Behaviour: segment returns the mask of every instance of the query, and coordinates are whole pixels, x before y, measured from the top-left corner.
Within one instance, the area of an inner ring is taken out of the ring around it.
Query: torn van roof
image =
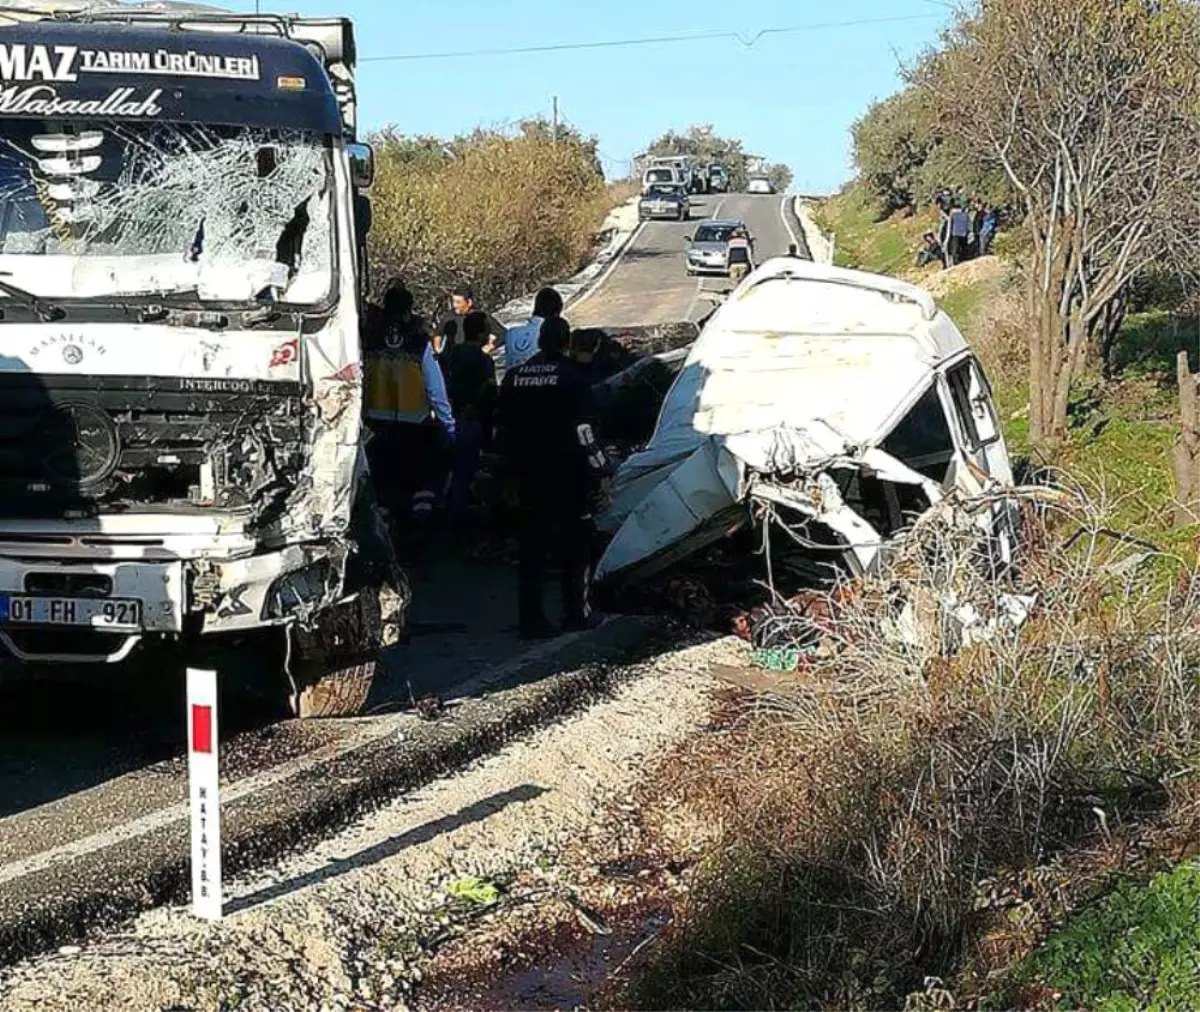
[[[922,289],[890,279],[782,257],[765,264],[747,278],[713,316],[694,345],[676,385],[667,398],[657,430],[648,451],[688,434],[692,445],[705,435],[726,435],[781,426],[803,428],[817,418],[838,430],[851,444],[864,445],[876,438],[904,397],[927,378],[939,364],[968,347],[953,324]]]
[[[780,428],[805,431],[835,453],[870,444],[883,436],[941,363],[968,348],[955,326],[924,290],[900,281],[790,258],[776,258],[762,265],[742,282],[704,327],[664,403],[654,434],[646,449],[628,459],[613,489],[618,500],[624,481],[687,456],[707,437],[728,437]]]
[[[778,258],[761,265],[739,285],[706,325],[667,396],[650,444],[623,463],[614,480],[612,504],[599,521],[603,528],[617,534],[596,575],[609,575],[708,525],[739,501],[745,490],[739,475],[746,467],[763,472],[811,471],[840,458],[854,458],[881,441],[932,383],[939,365],[967,351],[966,343],[950,319],[924,290],[897,280],[790,258]]]

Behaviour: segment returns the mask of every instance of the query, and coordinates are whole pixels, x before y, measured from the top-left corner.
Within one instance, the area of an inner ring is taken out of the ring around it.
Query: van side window
[[[958,419],[969,445],[974,449],[993,441],[998,437],[998,426],[988,387],[980,369],[974,359],[968,359],[947,372],[946,379]]]
[[[914,470],[940,484],[944,481],[955,450],[953,438],[935,384],[931,384],[924,394],[884,440],[881,448]]]

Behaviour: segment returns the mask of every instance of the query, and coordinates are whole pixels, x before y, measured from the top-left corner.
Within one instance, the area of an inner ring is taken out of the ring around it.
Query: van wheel
[[[313,629],[293,628],[291,674],[295,684],[290,707],[293,715],[301,719],[344,717],[360,714],[365,707],[376,673],[379,651],[385,640],[381,591],[364,588],[359,594],[320,613]]]

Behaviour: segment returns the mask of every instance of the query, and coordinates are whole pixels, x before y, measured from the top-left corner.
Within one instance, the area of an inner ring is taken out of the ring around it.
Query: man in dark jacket
[[[923,237],[923,245],[916,258],[916,266],[922,267],[932,263],[942,264],[944,259],[944,252],[934,232],[926,232]]]
[[[506,373],[499,395],[500,441],[510,470],[517,483],[521,520],[518,606],[520,634],[525,639],[543,638],[554,634],[543,610],[542,581],[547,552],[553,545],[562,569],[562,598],[564,629],[582,629],[593,622],[587,599],[593,534],[592,511],[595,490],[608,465],[594,434],[591,386],[578,367],[566,354],[570,341],[570,326],[561,318],[549,318],[541,324],[537,355]]]
[[[449,506],[456,536],[464,535],[471,487],[478,471],[482,449],[490,443],[490,434],[493,426],[496,389],[496,369],[494,360],[483,349],[488,336],[487,316],[480,312],[471,312],[463,320],[464,341],[450,349],[448,389],[456,423],[456,436],[450,488]]]

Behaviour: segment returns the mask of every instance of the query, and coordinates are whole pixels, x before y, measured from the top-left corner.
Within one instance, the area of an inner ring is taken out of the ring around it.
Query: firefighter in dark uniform
[[[567,357],[571,329],[564,319],[554,318],[543,321],[538,340],[539,353],[505,374],[499,397],[499,422],[501,446],[518,491],[519,514],[521,518],[518,606],[520,635],[525,639],[544,638],[555,633],[543,611],[542,582],[546,558],[552,548],[562,569],[563,626],[567,630],[586,628],[595,621],[587,602],[594,530],[592,512],[607,472],[607,461],[594,433],[590,383],[577,364]]]

